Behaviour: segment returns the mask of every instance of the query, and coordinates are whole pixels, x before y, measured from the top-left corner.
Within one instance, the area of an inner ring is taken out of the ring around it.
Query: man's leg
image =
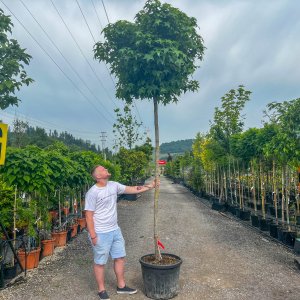
[[[98,291],[100,292],[105,290],[105,285],[104,281],[105,275],[105,265],[95,264],[94,265],[94,270],[95,276],[98,286]]]
[[[125,258],[116,258],[118,259],[114,259],[114,270],[117,280],[117,284],[119,288],[123,288],[125,285],[124,273],[125,265]]]

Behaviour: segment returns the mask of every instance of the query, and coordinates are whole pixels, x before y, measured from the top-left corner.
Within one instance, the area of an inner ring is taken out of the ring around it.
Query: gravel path
[[[229,219],[208,208],[182,186],[173,184],[165,178],[161,178],[160,209],[159,217],[160,239],[166,247],[166,251],[180,256],[183,261],[180,274],[180,293],[175,299],[240,299],[300,299],[300,273],[294,265],[293,261],[295,256],[288,250],[240,223]],[[82,233],[64,249],[57,249],[54,256],[42,260],[38,269],[28,272],[27,281],[0,291],[0,299],[34,299],[38,300],[55,299],[98,299],[97,290],[92,271],[92,253],[86,233]],[[142,279],[140,265],[138,261],[141,256],[153,252],[153,208],[153,193],[146,193],[135,202],[122,201],[118,203],[119,217],[119,223],[126,241],[127,255],[126,276],[128,285],[138,288],[138,294],[130,296],[117,295],[115,289],[115,279],[112,269],[112,261],[108,263],[106,275],[107,289],[112,299],[148,299],[143,295]]]

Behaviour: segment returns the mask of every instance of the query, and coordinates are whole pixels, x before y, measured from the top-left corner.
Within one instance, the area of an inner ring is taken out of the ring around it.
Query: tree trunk
[[[273,201],[274,205],[275,213],[276,224],[278,224],[278,219],[277,202],[277,194],[276,177],[276,170],[275,161],[273,158]]]
[[[15,190],[14,204],[13,217],[13,230],[12,228],[13,236],[13,247],[15,250],[16,246],[16,225],[17,209],[17,187],[16,185]],[[14,266],[14,256],[12,259],[12,266]]]
[[[286,179],[286,218],[287,222],[289,232],[290,231],[290,227],[289,210],[290,194],[290,183],[291,179],[290,174],[290,170],[287,166]]]
[[[284,218],[285,200],[285,167],[283,164],[282,169],[282,201],[281,205],[282,211],[282,223],[284,223],[285,218]]]
[[[159,163],[158,165],[159,157],[159,136],[158,115],[158,102],[156,98],[153,99],[154,105],[154,115],[155,135],[155,179],[157,183],[159,180]],[[155,254],[156,260],[160,260],[162,259],[159,248],[158,243],[158,208],[159,190],[159,186],[155,186],[154,201],[154,240]]]
[[[261,185],[261,200],[262,212],[262,216],[264,220],[266,216],[265,211],[265,184],[264,171],[264,167],[262,162],[260,159],[260,169]]]
[[[255,214],[257,213],[257,208],[256,193],[256,183],[255,176],[256,178],[255,174],[256,174],[254,167],[254,163],[255,162],[251,161],[252,176],[253,182],[253,188],[252,192],[253,198],[253,202]]]
[[[61,220],[62,222],[61,215],[61,205],[60,192],[60,188],[58,191],[59,204],[58,202],[59,206],[59,224],[60,228],[62,224]]]

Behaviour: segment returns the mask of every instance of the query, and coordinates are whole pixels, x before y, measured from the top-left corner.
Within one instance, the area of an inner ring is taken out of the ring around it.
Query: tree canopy
[[[96,43],[94,50],[95,58],[110,64],[111,72],[118,78],[116,96],[130,103],[133,98],[140,99],[155,99],[160,103],[167,104],[171,102],[177,102],[181,93],[189,90],[194,91],[199,87],[198,82],[189,78],[197,68],[196,60],[202,60],[204,51],[204,47],[202,38],[197,32],[197,22],[195,18],[188,17],[186,14],[166,3],[162,4],[159,0],[148,0],[144,7],[135,17],[135,23],[122,20],[108,26],[103,30],[105,41]]]
[[[24,66],[29,64],[31,56],[24,51],[27,49],[22,49],[16,39],[9,39],[8,34],[12,34],[12,23],[10,17],[5,15],[2,9],[0,9],[0,79],[0,109],[5,109],[10,106],[13,105],[17,106],[20,99],[15,95],[16,91],[20,89],[22,85],[29,85],[33,80],[27,76]]]

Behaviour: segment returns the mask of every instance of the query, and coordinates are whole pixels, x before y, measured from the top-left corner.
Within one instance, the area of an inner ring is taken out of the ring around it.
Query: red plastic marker
[[[157,245],[163,249],[164,251],[165,247],[162,243],[160,243],[162,242],[158,240],[157,243]]]

